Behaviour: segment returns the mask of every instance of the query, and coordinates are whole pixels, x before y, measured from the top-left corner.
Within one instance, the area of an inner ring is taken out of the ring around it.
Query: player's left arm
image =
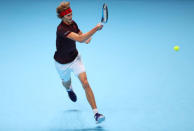
[[[84,42],[87,44],[89,44],[91,40],[91,37],[89,38]],[[80,35],[83,34],[81,30],[77,33]]]

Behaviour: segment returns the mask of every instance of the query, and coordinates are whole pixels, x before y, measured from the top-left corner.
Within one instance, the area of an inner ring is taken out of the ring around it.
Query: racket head
[[[104,2],[102,9],[102,16],[101,23],[107,23],[108,19],[108,8],[106,4]]]

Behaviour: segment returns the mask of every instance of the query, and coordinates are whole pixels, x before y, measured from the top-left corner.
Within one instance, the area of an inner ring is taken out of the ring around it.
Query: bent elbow
[[[86,42],[83,40],[78,41],[81,43],[82,43]]]
[[[78,42],[82,43],[86,42],[85,41],[81,35],[78,39]]]
[[[84,43],[84,40],[79,39],[78,42],[80,43]]]

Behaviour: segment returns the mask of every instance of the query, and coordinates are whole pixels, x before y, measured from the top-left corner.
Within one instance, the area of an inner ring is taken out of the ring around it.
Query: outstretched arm
[[[76,41],[80,42],[81,43],[86,42],[91,36],[97,32],[97,31],[102,29],[103,25],[101,25],[100,23],[96,25],[93,29],[86,33],[79,32],[78,34],[73,32],[69,33],[67,36],[68,38],[73,40]]]

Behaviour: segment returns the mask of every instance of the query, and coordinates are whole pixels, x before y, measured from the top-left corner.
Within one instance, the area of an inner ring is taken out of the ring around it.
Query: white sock
[[[93,109],[94,116],[96,113],[98,113],[98,109]]]
[[[70,85],[71,86],[67,89],[65,90],[68,91],[72,91],[72,86]]]

